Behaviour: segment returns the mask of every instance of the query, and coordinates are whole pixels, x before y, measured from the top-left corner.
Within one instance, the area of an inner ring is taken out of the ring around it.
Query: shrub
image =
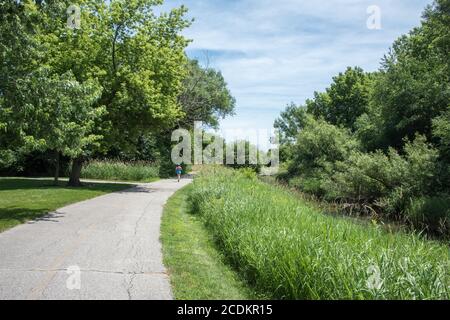
[[[450,104],[445,112],[439,117],[438,117],[433,120],[433,135],[439,142],[438,146],[440,151],[440,161],[439,179],[437,179],[436,183],[440,184],[442,190],[449,194],[450,191]]]
[[[325,192],[320,182],[327,178],[335,169],[335,164],[339,161],[344,161],[354,151],[359,149],[359,143],[350,134],[348,130],[337,127],[328,123],[323,120],[316,120],[311,117],[308,117],[304,128],[299,135],[296,143],[293,149],[293,158],[289,164],[288,171],[291,176],[301,177],[293,182],[302,190],[322,194]]]
[[[326,192],[324,188],[324,180],[328,179],[327,175],[320,170],[314,170],[308,173],[308,172],[304,173],[299,177],[295,177],[290,179],[288,185],[296,189],[301,190],[306,193],[315,195],[319,197],[322,197],[326,195]]]
[[[330,180],[326,182],[327,194],[329,198],[344,198],[352,202],[365,202],[370,203],[384,196],[388,195],[391,189],[396,185],[400,184],[407,170],[405,161],[393,150],[390,149],[389,156],[380,151],[370,154],[359,152],[354,152],[344,161],[337,163],[337,171]]]
[[[315,208],[289,193],[286,189],[250,179],[241,172],[216,167],[204,171],[195,179],[189,198],[193,211],[201,216],[229,261],[256,289],[276,299],[449,299],[449,256],[448,247],[431,241],[426,241],[413,234],[389,233],[379,226],[356,223],[352,220],[324,215]],[[379,271],[381,283],[378,288],[369,284],[374,269]]]
[[[113,161],[109,160],[103,161],[94,160],[86,164],[83,168],[81,176],[88,179],[112,180],[129,181],[152,181],[159,177],[159,167],[151,163],[141,162],[129,162]]]
[[[450,198],[448,195],[441,196],[413,198],[406,210],[407,217],[414,225],[419,226],[425,229],[431,229],[432,232],[444,234],[450,230]]]
[[[372,153],[353,152],[348,159],[337,164],[337,173],[333,176],[332,183],[328,185],[328,191],[330,195],[350,199],[371,202],[385,198],[394,197],[393,193],[397,193],[403,198],[428,194],[432,190],[434,177],[436,172],[436,165],[438,154],[436,150],[426,143],[425,138],[420,136],[413,142],[408,142],[405,147],[405,155],[401,157],[395,149],[390,149],[387,155],[380,151]],[[394,211],[401,208],[388,207]]]
[[[10,150],[0,150],[0,169],[9,168],[15,162],[16,158],[14,152]]]
[[[407,209],[415,199],[427,196],[431,196],[435,193],[434,186],[437,169],[438,151],[431,147],[422,136],[418,136],[414,142],[407,142],[404,151],[406,153],[402,156],[391,148],[387,155],[380,151],[372,153],[353,152],[348,159],[337,164],[337,171],[330,180],[324,182],[328,197],[334,199],[339,198],[351,202],[356,202],[377,205],[383,213],[398,216],[402,218],[407,218]],[[417,217],[420,206],[414,205],[411,209]],[[435,218],[420,219],[421,223],[427,221],[435,223]],[[428,215],[427,210],[419,215]]]
[[[445,112],[439,117],[438,117],[433,120],[433,135],[439,139],[441,152],[443,157],[448,161],[450,161],[450,104]]]

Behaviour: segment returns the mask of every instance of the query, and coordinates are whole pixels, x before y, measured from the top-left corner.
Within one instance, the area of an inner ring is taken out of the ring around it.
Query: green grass
[[[161,232],[161,238],[163,246],[164,264],[168,267],[173,290],[176,299],[185,300],[226,300],[237,299],[241,300],[250,299],[255,297],[245,284],[237,278],[236,273],[224,263],[222,254],[216,248],[212,238],[197,215],[189,213],[186,200],[191,187],[189,186],[182,189],[170,198],[164,209]]]
[[[151,182],[155,181],[159,179],[159,167],[154,164],[143,162],[133,162],[111,161],[92,161],[84,165],[81,176],[86,179],[93,179],[115,181]]]
[[[217,167],[204,170],[194,181],[189,197],[192,210],[201,218],[231,265],[239,271],[240,275],[258,291],[276,299],[450,299],[449,247],[444,244],[424,239],[416,235],[402,232],[389,232],[383,227],[350,219],[325,215],[316,207],[290,193],[287,189],[266,184],[247,174]]]
[[[59,186],[54,186],[52,180],[23,179],[15,178],[0,178],[0,232],[4,231],[17,225],[41,217],[47,213],[70,204],[85,200],[109,193],[122,190],[130,187],[130,185],[90,183],[80,188],[71,188],[65,186],[66,182],[61,182]]]

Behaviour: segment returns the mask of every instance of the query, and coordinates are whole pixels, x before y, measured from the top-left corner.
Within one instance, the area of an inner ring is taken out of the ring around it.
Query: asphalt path
[[[173,299],[168,276],[162,261],[160,238],[160,226],[163,207],[167,200],[175,191],[188,184],[192,180],[186,179],[178,183],[172,179],[139,185],[124,191],[113,193],[62,208],[42,218],[16,227],[0,234],[0,299],[62,299],[77,300],[81,299],[134,300],[156,300]]]

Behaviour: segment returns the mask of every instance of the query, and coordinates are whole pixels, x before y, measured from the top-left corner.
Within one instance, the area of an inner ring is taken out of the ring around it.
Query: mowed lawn
[[[186,201],[192,186],[187,186],[176,193],[171,197],[165,206],[161,229],[161,239],[163,247],[164,263],[168,269],[175,298],[179,300],[245,300],[259,298],[264,298],[258,296],[243,282],[239,278],[232,268],[225,263],[223,255],[214,244],[214,239],[205,227],[203,222],[199,216],[190,212]]]
[[[62,182],[57,186],[53,185],[53,181],[48,180],[11,178],[0,178],[0,233],[15,226],[40,217],[47,213],[70,204],[89,199],[109,193],[126,189],[131,187],[130,185],[118,184],[92,183],[87,184],[79,188],[66,187],[67,182]]]

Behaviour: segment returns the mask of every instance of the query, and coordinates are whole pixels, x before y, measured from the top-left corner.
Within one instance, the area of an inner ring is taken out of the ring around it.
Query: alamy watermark
[[[371,290],[381,290],[381,289],[383,285],[383,281],[381,277],[381,272],[380,268],[376,265],[372,265],[367,268],[367,271],[368,279],[366,283],[368,289]]]
[[[185,129],[177,129],[172,134],[172,141],[177,143],[172,149],[171,157],[173,164],[211,164],[234,165],[260,165],[270,168],[272,173],[275,174],[279,166],[279,145],[278,132],[273,129],[269,130],[255,129],[244,129],[224,130],[222,136],[206,133],[203,128],[202,122],[195,122],[194,128],[193,132]],[[262,149],[261,144],[265,144]],[[252,142],[258,142],[253,145]]]
[[[81,27],[81,10],[79,6],[71,4],[67,9],[67,16],[68,14],[67,21],[67,27],[71,29],[80,29]]]
[[[366,22],[366,25],[369,30],[380,30],[382,29],[381,18],[381,8],[376,5],[372,5],[367,8],[367,13],[369,16]]]
[[[81,268],[78,266],[71,266],[67,268],[66,272],[69,276],[66,281],[66,286],[68,290],[80,290],[81,288]]]

